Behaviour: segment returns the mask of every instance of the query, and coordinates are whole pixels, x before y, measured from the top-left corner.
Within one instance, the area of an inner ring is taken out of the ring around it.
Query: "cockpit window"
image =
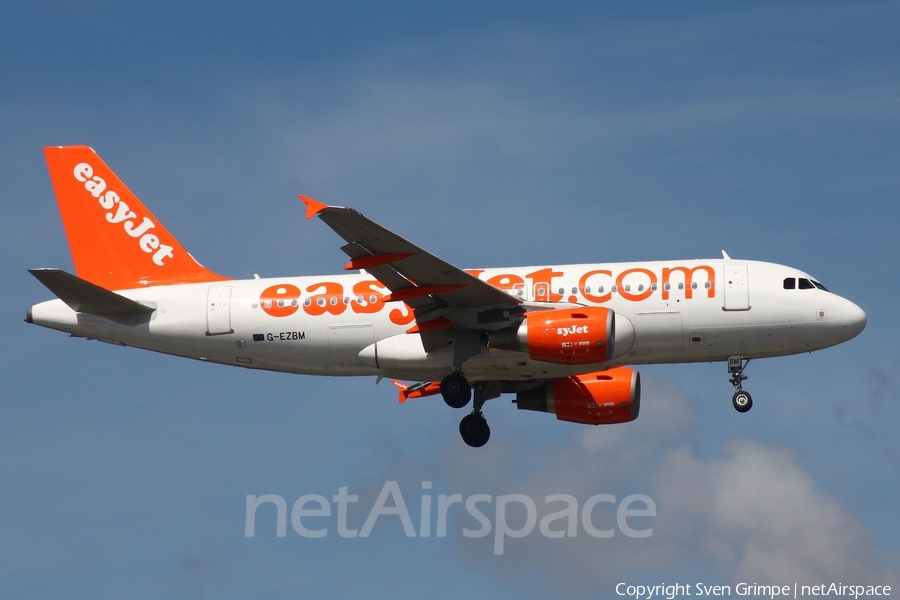
[[[819,289],[828,292],[828,290],[822,284],[817,281],[805,278],[792,278],[790,277],[783,280],[783,288],[787,290],[799,289],[803,290],[812,289]]]

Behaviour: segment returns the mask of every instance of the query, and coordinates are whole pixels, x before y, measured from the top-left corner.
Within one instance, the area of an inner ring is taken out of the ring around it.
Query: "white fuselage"
[[[614,361],[600,365],[567,366],[531,360],[526,353],[486,348],[466,361],[463,369],[470,380],[517,380],[558,377],[597,370],[611,365],[721,361],[734,354],[747,358],[771,357],[811,351],[838,344],[858,334],[865,325],[865,313],[853,303],[823,289],[784,289],[785,278],[813,278],[793,268],[762,262],[717,259],[713,260],[578,265],[473,270],[469,272],[533,305],[543,307],[557,303],[607,307],[634,326],[634,344]],[[452,370],[453,345],[426,354],[418,335],[405,333],[415,324],[410,309],[401,302],[382,303],[388,290],[363,271],[345,275],[239,280],[202,284],[169,285],[117,291],[122,295],[157,308],[152,314],[141,317],[112,318],[74,312],[59,299],[32,306],[29,317],[37,324],[81,336],[222,364],[295,373],[326,375],[378,375],[410,380],[438,381]],[[457,308],[453,321],[466,320]]]

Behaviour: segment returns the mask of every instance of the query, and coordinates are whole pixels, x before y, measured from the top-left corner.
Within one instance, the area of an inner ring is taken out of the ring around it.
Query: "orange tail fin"
[[[201,266],[162,224],[124,184],[90,147],[84,146],[43,148],[78,277],[110,290],[169,284],[222,281],[228,279]]]

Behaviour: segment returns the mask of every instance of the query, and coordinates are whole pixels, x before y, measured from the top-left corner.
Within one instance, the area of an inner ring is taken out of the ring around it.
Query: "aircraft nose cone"
[[[866,326],[867,320],[865,312],[859,307],[850,301],[846,301],[842,308],[842,337],[844,341],[854,338],[862,332]]]

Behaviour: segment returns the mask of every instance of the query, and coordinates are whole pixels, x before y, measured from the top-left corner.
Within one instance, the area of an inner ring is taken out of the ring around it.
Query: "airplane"
[[[736,410],[743,413],[752,408],[752,397],[743,388],[746,366],[754,359],[810,352],[848,341],[864,330],[867,316],[856,304],[827,290],[817,279],[797,269],[772,263],[732,259],[723,250],[721,259],[474,269],[461,269],[439,258],[349,208],[330,206],[302,195],[307,219],[319,218],[343,239],[348,260],[341,275],[239,279],[222,276],[200,265],[89,146],[45,147],[44,151],[75,268],[75,275],[59,269],[28,270],[58,298],[28,307],[26,321],[81,337],[225,365],[300,374],[389,378],[397,385],[399,401],[439,394],[451,408],[474,407],[459,423],[464,443],[481,448],[491,434],[482,410],[485,401],[512,393],[518,409],[552,413],[561,421],[595,425],[632,422],[640,412],[641,386],[637,365],[726,361]]]

